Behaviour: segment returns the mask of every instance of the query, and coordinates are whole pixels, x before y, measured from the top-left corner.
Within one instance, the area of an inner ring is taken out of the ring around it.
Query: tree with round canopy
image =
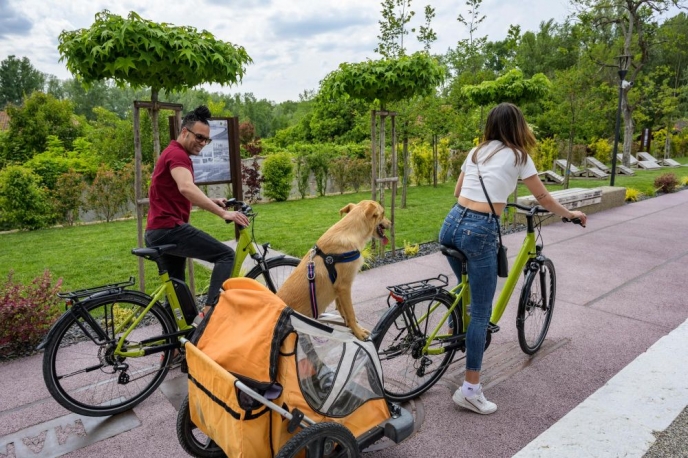
[[[156,160],[160,149],[156,107],[160,90],[180,91],[206,83],[235,84],[241,81],[245,73],[245,67],[253,61],[243,47],[218,40],[207,30],[199,32],[193,27],[154,22],[143,18],[133,11],[125,18],[104,10],[96,14],[95,21],[90,28],[62,32],[59,37],[58,51],[67,68],[78,80],[87,85],[101,80],[112,79],[120,88],[128,84],[134,88],[149,87],[154,107],[151,114],[153,122]]]
[[[373,200],[377,199],[376,192],[377,184],[375,167],[376,127],[376,115],[381,116],[379,145],[380,151],[384,152],[384,120],[390,114],[385,111],[388,104],[420,96],[432,94],[444,79],[445,73],[444,67],[426,51],[420,51],[413,54],[391,58],[389,57],[352,64],[348,63],[341,63],[338,69],[327,75],[321,83],[319,96],[327,100],[332,100],[349,97],[363,100],[371,104],[379,103],[380,111],[373,110],[371,127],[373,170],[372,187]],[[392,115],[392,148],[394,158],[396,149],[395,141],[394,120]],[[393,160],[394,175],[396,176],[396,160]],[[394,252],[394,233],[392,232],[392,251]],[[382,153],[380,163],[384,165],[384,153]],[[384,201],[381,187],[380,201]],[[394,205],[391,218],[394,223]],[[394,200],[396,186],[392,190]]]

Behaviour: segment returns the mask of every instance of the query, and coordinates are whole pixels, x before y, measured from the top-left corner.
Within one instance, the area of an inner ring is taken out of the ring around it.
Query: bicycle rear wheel
[[[523,352],[530,355],[536,353],[543,344],[551,322],[556,293],[556,276],[552,260],[546,259],[542,262],[538,262],[538,270],[529,270],[525,279],[519,302],[516,325],[517,326],[519,343]]]
[[[71,312],[57,323],[43,356],[43,377],[49,392],[58,403],[70,411],[87,416],[104,416],[113,415],[131,409],[151,394],[163,380],[168,371],[172,349],[139,357],[128,357],[115,356],[114,351],[123,330],[115,331],[118,326],[126,330],[129,325],[122,326],[126,321],[130,322],[142,313],[148,304],[146,297],[132,292],[94,299],[83,305],[90,318],[85,319]],[[175,332],[176,327],[168,313],[156,303],[127,337],[123,349],[173,342],[172,338],[145,343],[145,339]],[[108,337],[104,340],[98,339],[97,326]]]
[[[453,303],[453,298],[446,294],[433,294],[413,297],[389,309],[372,332],[383,370],[384,382],[384,391],[389,399],[398,402],[410,400],[422,394],[432,387],[446,371],[454,356],[456,348],[445,350],[448,338],[459,334],[463,328],[460,314],[461,302],[448,316],[447,313]],[[423,350],[429,336],[441,323],[440,332],[429,345],[427,351]]]
[[[299,259],[288,257],[277,257],[266,260],[267,270],[263,270],[260,265],[256,266],[245,276],[256,280],[275,293],[292,273],[300,263]]]

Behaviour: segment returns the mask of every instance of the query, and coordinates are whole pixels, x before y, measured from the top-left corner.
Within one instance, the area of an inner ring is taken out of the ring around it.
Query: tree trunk
[[[157,106],[159,90],[155,88],[151,88],[151,101],[154,105],[152,110],[150,110],[152,127],[154,155],[154,164],[156,163],[160,153],[160,147],[159,126],[158,121],[159,109]]]

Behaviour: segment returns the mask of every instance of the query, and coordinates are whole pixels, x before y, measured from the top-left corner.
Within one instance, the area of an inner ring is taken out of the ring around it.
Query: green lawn
[[[4,279],[10,270],[15,271],[15,278],[27,283],[49,268],[54,278],[63,278],[63,291],[125,280],[137,274],[137,258],[129,253],[137,244],[136,220],[97,224],[82,225],[68,228],[55,228],[26,232],[0,234],[0,276]],[[324,231],[339,219],[339,210],[348,203],[370,198],[370,191],[364,192],[253,205],[258,214],[253,228],[258,243],[270,242],[274,248],[301,258]],[[401,196],[399,191],[395,216],[396,247],[403,247],[404,242],[421,243],[436,240],[444,217],[455,201],[453,196],[454,182],[447,182],[434,187],[428,185],[408,188],[407,208],[400,209]],[[614,185],[634,188],[650,194],[655,177],[668,172],[674,173],[682,180],[688,176],[688,167],[637,172],[633,177],[617,175]],[[194,211],[190,222],[221,240],[233,239],[234,226],[226,224],[214,215],[201,211]],[[610,180],[584,179],[571,179],[570,187],[583,187],[588,188],[608,185]],[[197,288],[208,283],[208,270],[196,267]],[[151,286],[157,274],[153,263],[146,262],[147,287]],[[531,194],[521,184],[518,190],[520,195]],[[388,215],[391,191],[386,191]],[[550,190],[562,189],[562,186],[548,186]],[[688,158],[679,158],[679,162],[688,164]]]

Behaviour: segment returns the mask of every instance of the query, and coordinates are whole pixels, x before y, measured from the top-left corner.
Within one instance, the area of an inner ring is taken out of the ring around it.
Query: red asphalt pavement
[[[450,396],[462,381],[463,362],[456,363],[429,392],[407,406],[418,419],[415,433],[403,443],[363,454],[370,457],[510,457],[524,449],[520,456],[541,456],[527,445],[594,394],[599,397],[612,378],[640,357],[659,340],[688,320],[688,302],[685,283],[688,272],[688,191],[682,191],[590,215],[587,229],[560,222],[543,227],[544,253],[553,260],[557,274],[557,299],[552,324],[542,351],[530,358],[518,348],[515,324],[517,289],[485,356],[483,382],[488,399],[500,407],[494,415],[481,416],[454,406]],[[175,437],[176,405],[185,382],[179,370],[171,371],[162,388],[127,415],[94,425],[77,416],[62,418],[70,413],[53,401],[44,385],[41,373],[42,355],[0,363],[0,456],[60,456],[70,433],[88,445],[63,455],[68,457],[145,456],[150,458],[186,456]],[[361,272],[354,283],[354,299],[359,320],[370,329],[386,309],[386,286],[446,274],[453,278],[446,260],[438,253]],[[669,424],[688,403],[688,376],[672,395],[677,407],[657,412],[648,410],[648,416],[663,417]],[[606,450],[602,440],[598,451],[587,449],[587,456],[641,456],[650,444],[622,452]],[[516,233],[503,237],[511,255],[515,257],[524,234]],[[668,357],[679,367],[686,367],[686,343]],[[654,369],[648,383],[663,386],[663,368],[670,371],[671,363]],[[626,396],[631,403],[640,387],[631,387],[624,392],[615,392],[615,396]],[[595,415],[581,417],[583,423],[595,423]],[[118,428],[124,432],[107,437]],[[604,421],[596,428],[604,433]],[[65,429],[65,425],[77,425],[72,429]]]

